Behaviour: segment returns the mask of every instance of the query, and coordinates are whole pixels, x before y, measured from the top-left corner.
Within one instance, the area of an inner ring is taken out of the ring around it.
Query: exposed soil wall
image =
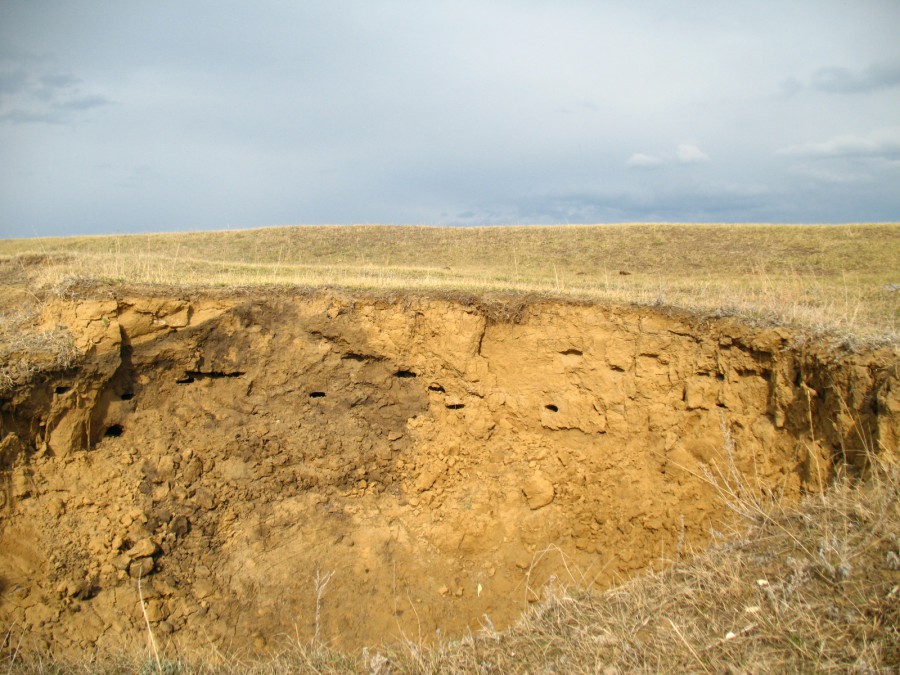
[[[46,308],[46,323],[68,325],[85,357],[78,369],[45,377],[5,395],[0,420],[0,626],[28,649],[113,651],[144,643],[145,628],[137,581],[156,636],[184,649],[268,650],[284,639],[323,639],[352,649],[400,637],[457,634],[490,622],[499,630],[513,620],[551,577],[601,587],[704,546],[726,513],[714,483],[741,484],[756,494],[796,495],[822,486],[837,458],[859,464],[867,448],[896,453],[900,419],[896,352],[841,354],[797,342],[786,330],[752,329],[733,320],[707,321],[645,309],[537,303],[506,313],[447,300],[407,297],[391,301],[324,292],[310,297],[265,296],[197,299],[134,297],[57,303]]]

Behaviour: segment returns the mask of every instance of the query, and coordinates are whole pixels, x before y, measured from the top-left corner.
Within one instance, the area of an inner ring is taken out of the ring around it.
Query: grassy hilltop
[[[895,335],[900,315],[900,266],[900,223],[828,226],[635,224],[590,226],[531,226],[463,228],[407,226],[300,226],[231,231],[0,240],[0,256],[45,255],[37,284],[51,285],[70,278],[185,286],[242,286],[266,284],[328,285],[362,289],[402,289],[476,293],[502,292],[547,294],[586,299],[664,304],[706,311],[722,311],[815,329],[857,335]]]

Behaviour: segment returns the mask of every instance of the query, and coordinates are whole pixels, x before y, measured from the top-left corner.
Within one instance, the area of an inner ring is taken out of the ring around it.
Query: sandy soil
[[[601,588],[702,547],[727,515],[719,492],[727,485],[793,498],[822,484],[837,457],[859,463],[867,447],[896,452],[900,426],[896,352],[847,353],[803,342],[789,332],[642,309],[542,302],[503,314],[457,301],[408,296],[388,300],[328,291],[296,298],[263,294],[198,298],[97,293],[95,300],[55,301],[44,308],[45,326],[67,326],[84,356],[78,368],[38,378],[0,396],[0,628],[24,632],[23,651],[114,651],[144,648],[145,613],[158,639],[186,652],[217,650],[266,653],[289,640],[321,639],[352,650],[404,637],[415,640],[510,624],[551,579]]]

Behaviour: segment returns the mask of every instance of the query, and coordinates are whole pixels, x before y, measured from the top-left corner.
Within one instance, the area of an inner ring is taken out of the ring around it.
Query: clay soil
[[[823,487],[837,462],[860,467],[867,451],[897,452],[900,408],[896,350],[848,352],[803,340],[792,332],[649,308],[545,301],[482,303],[409,294],[388,297],[339,292],[157,295],[98,288],[89,297],[53,300],[42,309],[42,326],[70,331],[81,359],[69,369],[40,373],[0,393],[0,628],[19,639],[22,653],[112,653],[146,648],[147,624],[168,652],[270,653],[286,642],[318,640],[350,651],[399,639],[422,640],[511,625],[550,581],[600,589],[703,548],[728,517],[722,495],[734,486],[790,500]]]

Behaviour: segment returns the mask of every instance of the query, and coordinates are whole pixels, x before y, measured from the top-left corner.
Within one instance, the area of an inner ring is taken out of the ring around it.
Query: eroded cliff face
[[[350,649],[394,639],[463,634],[489,622],[498,629],[510,624],[551,578],[600,588],[704,546],[725,515],[720,492],[726,485],[791,498],[823,486],[837,458],[859,463],[867,450],[896,453],[900,422],[896,352],[837,355],[797,344],[787,331],[752,329],[732,320],[705,321],[643,309],[538,303],[504,311],[415,296],[386,300],[324,292],[310,297],[258,296],[196,299],[129,297],[58,303],[47,308],[46,322],[69,326],[86,358],[77,369],[42,379],[9,394],[2,407],[0,558],[0,626],[28,649],[116,651],[144,645],[145,629],[138,587],[157,639],[177,649],[267,650],[287,639],[322,639]]]

